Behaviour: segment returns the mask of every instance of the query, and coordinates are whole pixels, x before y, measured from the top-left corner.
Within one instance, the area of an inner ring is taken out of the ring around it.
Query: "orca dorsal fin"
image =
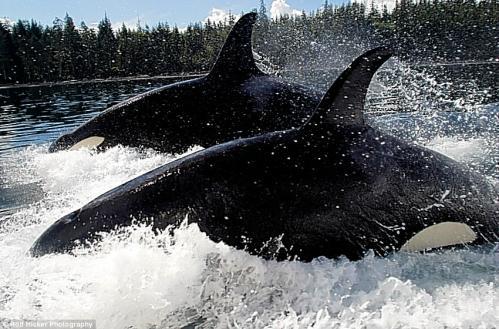
[[[371,81],[378,68],[391,57],[392,53],[387,47],[378,47],[367,52],[355,59],[341,75],[337,79],[323,97],[315,112],[304,126],[312,129],[316,126],[333,125],[337,127],[348,126],[364,126],[364,120],[363,112],[366,95]]]
[[[252,33],[253,27],[257,19],[257,14],[252,12],[242,16],[235,24],[229,34],[218,56],[217,60],[208,76],[216,79],[235,78],[241,77],[245,78],[252,75],[264,75],[264,73],[257,67],[253,56],[252,45]]]

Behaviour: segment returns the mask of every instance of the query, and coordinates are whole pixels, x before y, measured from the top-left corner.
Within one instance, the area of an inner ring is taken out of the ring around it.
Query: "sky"
[[[45,25],[51,25],[55,17],[63,18],[67,11],[77,24],[84,20],[88,26],[94,26],[107,14],[115,27],[120,27],[123,23],[130,27],[135,27],[140,19],[142,27],[146,24],[153,26],[160,22],[166,21],[171,25],[176,25],[181,28],[192,22],[202,22],[209,18],[213,21],[223,20],[229,12],[238,15],[242,12],[247,12],[259,7],[260,0],[129,0],[0,0],[0,18],[15,21],[19,19],[33,19]],[[304,10],[308,12],[319,9],[325,0],[265,0],[268,13],[274,16],[282,14],[295,14]],[[349,0],[329,0],[329,3],[340,4]]]
[[[143,27],[146,23],[153,26],[160,22],[168,22],[171,26],[176,25],[180,28],[185,28],[189,23],[198,22],[204,22],[208,19],[215,22],[222,21],[231,13],[237,17],[243,12],[247,12],[259,7],[260,0],[42,0],[0,0],[0,21],[11,22],[20,19],[32,19],[45,25],[50,25],[56,17],[63,18],[67,12],[78,25],[83,20],[88,26],[95,27],[106,13],[115,28],[120,28],[122,24],[134,29],[139,21]],[[284,14],[291,15],[299,15],[303,10],[307,13],[318,9],[324,4],[324,0],[264,0],[269,15],[275,18]],[[350,0],[354,2],[364,3],[368,9],[373,1],[381,9],[384,4],[391,10],[394,6],[396,0]],[[351,1],[349,0],[329,0],[328,3],[337,5]]]

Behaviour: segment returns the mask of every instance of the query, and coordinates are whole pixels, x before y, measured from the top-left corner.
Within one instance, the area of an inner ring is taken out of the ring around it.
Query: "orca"
[[[300,127],[232,141],[211,147],[164,165],[107,192],[81,208],[56,221],[32,245],[31,254],[35,256],[70,251],[76,246],[96,240],[98,232],[105,232],[137,222],[150,224],[153,229],[163,230],[179,224],[186,216],[212,239],[266,258],[281,260],[290,258],[308,261],[320,256],[331,258],[345,256],[353,260],[361,258],[370,249],[380,256],[399,251],[421,251],[458,245],[494,243],[498,241],[499,215],[497,191],[482,177],[469,171],[465,166],[437,152],[397,139],[372,127],[364,121],[364,102],[371,79],[377,70],[391,55],[391,50],[377,47],[357,58],[339,77],[325,95],[310,119]]]
[[[320,96],[316,91],[297,84],[287,83],[278,78],[265,74],[257,67],[253,56],[251,40],[253,27],[258,16],[254,13],[250,13],[241,17],[230,32],[215,64],[207,76],[182,82],[167,85],[139,95],[111,107],[82,125],[72,132],[61,136],[49,147],[49,152],[83,147],[105,149],[119,144],[132,147],[149,148],[166,153],[183,153],[189,148],[196,145],[206,147],[239,138],[253,136],[258,134],[300,126],[309,117],[320,100]]]

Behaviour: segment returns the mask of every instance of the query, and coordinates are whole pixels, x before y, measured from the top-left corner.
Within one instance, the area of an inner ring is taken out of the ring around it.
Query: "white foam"
[[[424,146],[446,155],[454,160],[462,162],[472,162],[474,159],[487,157],[491,150],[487,148],[487,142],[481,138],[461,139],[457,137],[443,137],[439,136],[432,140]]]
[[[383,260],[370,255],[358,262],[320,259],[310,263],[266,261],[210,240],[194,224],[176,229],[173,237],[166,233],[153,235],[148,227],[136,226],[108,235],[92,249],[79,250],[78,256],[56,255],[34,258],[27,256],[26,251],[34,240],[51,222],[110,188],[174,158],[154,153],[141,153],[125,148],[114,148],[99,155],[86,150],[46,154],[44,149],[34,148],[19,156],[10,169],[13,182],[39,181],[46,194],[42,200],[19,211],[7,219],[16,225],[6,225],[0,234],[0,319],[96,319],[99,328],[147,328],[153,325],[161,327],[180,327],[199,320],[207,327],[274,328],[406,328],[492,328],[499,323],[498,255],[466,250],[424,255],[397,254]]]

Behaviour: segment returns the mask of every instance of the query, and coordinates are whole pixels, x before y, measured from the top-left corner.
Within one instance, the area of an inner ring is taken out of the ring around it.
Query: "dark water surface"
[[[98,113],[113,105],[143,92],[171,83],[182,80],[178,78],[172,79],[160,79],[86,83],[76,84],[64,84],[52,86],[0,88],[0,157],[7,151],[13,149],[55,140],[59,135],[76,127],[93,117]]]

